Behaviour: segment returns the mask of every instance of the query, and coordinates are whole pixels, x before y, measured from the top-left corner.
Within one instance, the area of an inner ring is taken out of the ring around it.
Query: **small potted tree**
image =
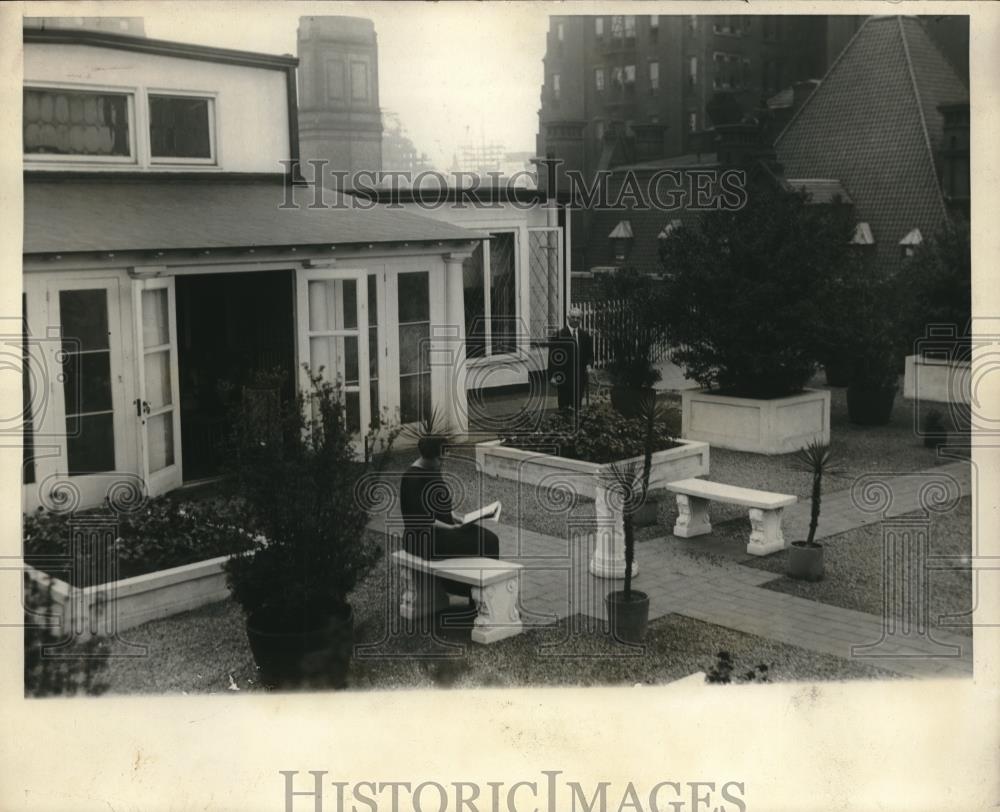
[[[655,423],[663,414],[657,405],[655,395],[647,394],[640,402],[640,412],[646,428],[643,459],[641,467],[635,462],[616,463],[609,468],[609,475],[612,480],[612,489],[621,498],[625,549],[624,586],[622,590],[609,592],[606,601],[611,634],[617,641],[634,644],[641,643],[645,636],[649,613],[649,598],[646,593],[632,589],[636,516],[648,499]]]
[[[641,402],[661,376],[652,362],[654,348],[662,339],[665,332],[658,303],[660,292],[659,283],[648,275],[640,273],[633,269],[625,269],[599,277],[602,295],[607,305],[598,314],[597,326],[609,349],[610,359],[606,369],[612,381],[611,400],[613,407],[628,418],[639,414]]]
[[[248,639],[263,683],[270,688],[345,687],[354,640],[354,615],[348,596],[354,587],[372,568],[382,551],[365,536],[369,514],[356,486],[367,465],[356,457],[355,440],[346,424],[346,412],[340,387],[322,378],[322,371],[309,373],[310,389],[290,399],[280,397],[280,383],[262,374],[244,394],[235,412],[232,487],[247,512],[243,547],[226,565],[229,587],[245,614]]]
[[[796,467],[811,474],[811,509],[808,535],[806,539],[793,541],[789,547],[788,568],[789,576],[800,580],[817,581],[822,579],[824,571],[823,546],[815,541],[815,537],[821,508],[822,482],[824,474],[837,474],[836,460],[828,444],[817,441],[813,441],[797,452],[793,459]]]

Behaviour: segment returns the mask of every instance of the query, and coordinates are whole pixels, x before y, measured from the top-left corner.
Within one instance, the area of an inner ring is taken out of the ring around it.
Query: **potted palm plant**
[[[789,547],[788,570],[789,576],[800,580],[817,581],[822,579],[824,571],[823,546],[815,541],[815,537],[821,508],[822,482],[824,474],[837,474],[836,460],[828,444],[812,441],[794,455],[794,463],[797,468],[810,473],[812,477],[811,494],[811,510],[808,534],[807,539],[793,541]]]
[[[354,614],[348,597],[355,584],[371,570],[382,551],[365,535],[368,511],[356,488],[368,465],[358,459],[340,387],[322,378],[322,370],[309,374],[310,390],[291,399],[279,397],[280,385],[262,375],[245,392],[235,411],[232,486],[246,513],[244,545],[226,564],[227,580],[234,597],[244,610],[248,640],[263,683],[274,688],[345,687],[354,641]]]
[[[645,636],[649,613],[649,598],[646,593],[632,589],[636,517],[638,512],[648,499],[655,423],[663,416],[662,407],[658,407],[655,395],[645,395],[640,402],[640,412],[645,425],[644,453],[641,468],[636,461],[616,463],[609,468],[613,491],[617,492],[622,501],[622,508],[625,550],[624,585],[622,590],[609,592],[605,597],[611,634],[617,641],[634,644],[641,643]]]

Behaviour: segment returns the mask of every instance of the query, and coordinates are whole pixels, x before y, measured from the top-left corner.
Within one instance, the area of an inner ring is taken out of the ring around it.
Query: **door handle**
[[[138,398],[133,401],[136,408],[136,416],[141,417],[150,413],[150,404],[146,401]]]

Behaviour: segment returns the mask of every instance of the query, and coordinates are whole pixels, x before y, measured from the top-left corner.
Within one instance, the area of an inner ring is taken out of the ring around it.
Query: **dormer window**
[[[917,249],[923,243],[923,238],[919,228],[914,228],[903,237],[899,243],[903,257],[911,257],[915,254]]]
[[[33,160],[77,160],[130,163],[135,161],[133,130],[133,96],[128,93],[108,90],[26,87],[23,94],[23,152]]]
[[[215,161],[214,138],[214,106],[212,98],[204,97],[152,94],[148,96],[150,127],[150,155],[153,162],[211,163]]]

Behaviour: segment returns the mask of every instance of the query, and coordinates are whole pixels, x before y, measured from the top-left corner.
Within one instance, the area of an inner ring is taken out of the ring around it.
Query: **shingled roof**
[[[968,100],[968,89],[915,17],[869,17],[850,41],[816,89],[779,136],[774,146],[787,176],[838,179],[854,203],[858,220],[870,223],[880,261],[898,263],[900,239],[916,227],[926,236],[935,233],[947,217],[935,159],[943,137],[943,120],[937,105]]]

